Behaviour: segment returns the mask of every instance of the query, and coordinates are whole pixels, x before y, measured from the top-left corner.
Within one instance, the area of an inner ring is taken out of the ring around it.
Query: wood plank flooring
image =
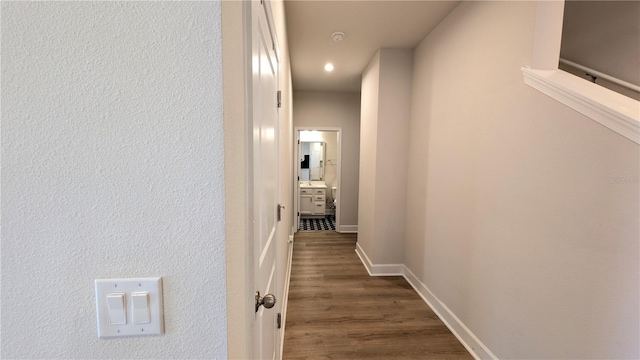
[[[370,277],[355,252],[356,234],[341,234],[331,231],[317,232],[298,232],[295,237],[290,288],[286,320],[283,359],[291,360],[314,359],[473,359],[463,346],[419,296],[403,277]]]

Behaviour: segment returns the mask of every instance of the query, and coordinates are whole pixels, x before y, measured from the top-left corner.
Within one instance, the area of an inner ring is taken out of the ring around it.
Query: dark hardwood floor
[[[356,234],[341,234],[331,231],[317,232],[298,232],[295,237],[290,287],[286,321],[283,359],[293,360],[304,359],[473,359],[463,346],[431,310],[403,277],[370,277],[355,252]]]

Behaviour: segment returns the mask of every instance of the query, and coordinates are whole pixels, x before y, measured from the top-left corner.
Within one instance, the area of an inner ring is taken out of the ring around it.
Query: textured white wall
[[[220,2],[2,2],[2,358],[227,358],[223,165]],[[163,276],[166,334],[162,336],[102,340],[97,337],[93,282],[95,278]]]
[[[358,93],[318,92],[295,91],[293,95],[293,116],[294,126],[307,127],[317,126],[322,127],[342,127],[342,143],[341,186],[341,203],[340,226],[358,225],[358,193],[360,138],[360,97]]]
[[[408,192],[408,218],[405,264],[494,354],[503,359],[582,358],[638,358],[639,290],[640,151],[639,146],[524,84],[520,67],[531,63],[536,4],[526,2],[462,2],[415,50]]]

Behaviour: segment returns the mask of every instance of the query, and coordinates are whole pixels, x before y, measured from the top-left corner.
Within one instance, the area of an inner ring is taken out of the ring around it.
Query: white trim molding
[[[404,264],[392,264],[374,265],[370,260],[362,248],[361,248],[359,243],[356,243],[356,250],[355,250],[361,261],[364,265],[370,276],[403,276]]]
[[[524,83],[534,88],[577,111],[634,142],[640,145],[640,102],[560,70],[539,70],[523,67]]]
[[[373,264],[360,245],[357,242],[355,251],[368,272],[370,276],[403,276],[430,308],[440,319],[475,359],[486,359],[497,360],[498,358],[451,310],[430,291],[428,287],[424,284],[403,264]]]
[[[341,233],[357,233],[358,231],[358,225],[339,225],[338,228],[338,232]]]
[[[279,356],[279,360],[282,360],[284,346],[285,330],[286,321],[287,315],[288,301],[288,297],[290,285],[292,263],[293,247],[294,231],[293,227],[290,236],[289,234],[287,257],[287,265],[284,284],[283,290],[282,297],[283,304],[281,310],[281,327],[279,332],[280,340]]]
[[[430,291],[427,286],[420,281],[408,268],[404,267],[404,277],[420,296],[442,321],[470,353],[476,359],[489,359],[496,360],[499,358],[494,354],[488,348],[453,312]]]

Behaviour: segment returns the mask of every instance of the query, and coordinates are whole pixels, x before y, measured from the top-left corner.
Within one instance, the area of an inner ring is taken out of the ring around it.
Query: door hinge
[[[281,329],[282,325],[282,320],[281,313],[278,313],[277,316],[277,328],[280,329]]]
[[[282,91],[278,90],[277,93],[277,107],[280,108],[281,108],[282,104],[281,99],[282,101]]]
[[[300,212],[297,212],[297,216],[300,216]]]
[[[298,138],[297,143],[300,144],[300,140]]]
[[[285,208],[285,206],[278,204],[277,207],[277,221],[281,221],[281,210]]]
[[[260,0],[260,4],[263,5],[264,4],[264,0]]]

